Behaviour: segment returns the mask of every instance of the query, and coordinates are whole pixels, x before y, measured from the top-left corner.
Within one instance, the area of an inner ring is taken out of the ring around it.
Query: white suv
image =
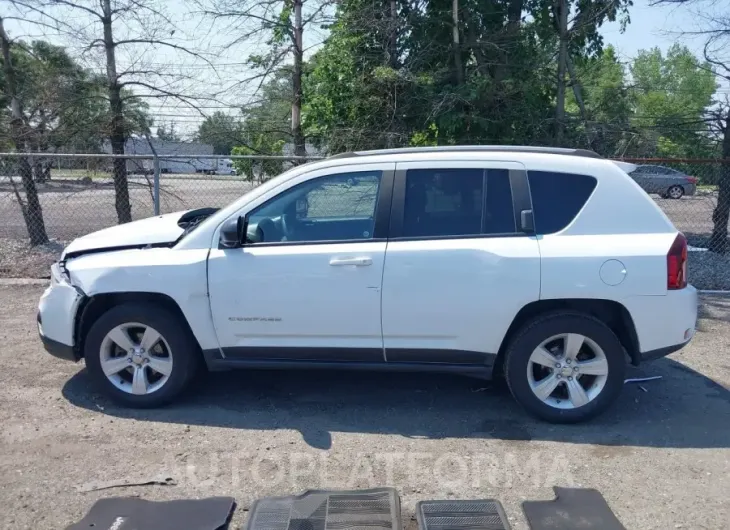
[[[294,168],[250,191],[229,206],[160,216],[102,230],[72,242],[52,269],[52,284],[41,297],[37,326],[48,352],[75,361],[84,356],[91,377],[112,397],[129,406],[150,407],[168,402],[187,386],[197,370],[243,368],[339,368],[457,372],[481,377],[504,376],[514,397],[533,415],[554,422],[576,422],[596,415],[616,400],[623,385],[626,361],[636,364],[677,351],[693,337],[697,314],[697,293],[686,281],[687,242],[648,195],[617,164],[582,150],[515,147],[456,147],[348,153]]]

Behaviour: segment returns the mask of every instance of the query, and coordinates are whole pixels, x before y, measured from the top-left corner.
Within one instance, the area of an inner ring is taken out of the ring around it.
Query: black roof
[[[441,152],[508,152],[531,153],[554,154],[594,158],[603,158],[593,151],[581,149],[529,146],[512,146],[486,145],[484,146],[446,146],[424,147],[416,147],[349,152],[341,153],[328,158],[333,159],[367,156],[398,154],[411,154]]]

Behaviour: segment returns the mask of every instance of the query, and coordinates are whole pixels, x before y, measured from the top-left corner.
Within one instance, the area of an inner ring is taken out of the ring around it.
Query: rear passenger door
[[[383,339],[387,362],[449,363],[456,364],[491,364],[514,317],[523,306],[539,298],[540,280],[540,256],[536,238],[521,230],[521,212],[529,219],[531,206],[525,170],[521,164],[500,162],[457,162],[397,163],[389,235],[383,277],[382,304]]]

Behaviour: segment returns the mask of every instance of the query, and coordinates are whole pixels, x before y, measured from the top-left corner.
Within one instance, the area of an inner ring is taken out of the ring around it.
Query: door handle
[[[352,258],[334,258],[330,260],[329,264],[332,266],[367,266],[372,265],[372,258],[368,257],[354,257]]]

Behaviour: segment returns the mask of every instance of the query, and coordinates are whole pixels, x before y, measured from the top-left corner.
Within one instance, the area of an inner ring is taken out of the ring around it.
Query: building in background
[[[160,173],[192,174],[196,173],[217,174],[234,174],[231,161],[227,159],[201,158],[206,155],[213,155],[213,145],[191,142],[174,142],[151,138],[149,142],[146,138],[132,137],[127,140],[125,147],[125,153],[135,155],[150,155],[150,159],[127,159],[127,171],[132,174],[150,174],[154,171],[153,154],[153,148],[160,160]],[[111,153],[110,145],[106,144],[104,148],[104,152]]]

